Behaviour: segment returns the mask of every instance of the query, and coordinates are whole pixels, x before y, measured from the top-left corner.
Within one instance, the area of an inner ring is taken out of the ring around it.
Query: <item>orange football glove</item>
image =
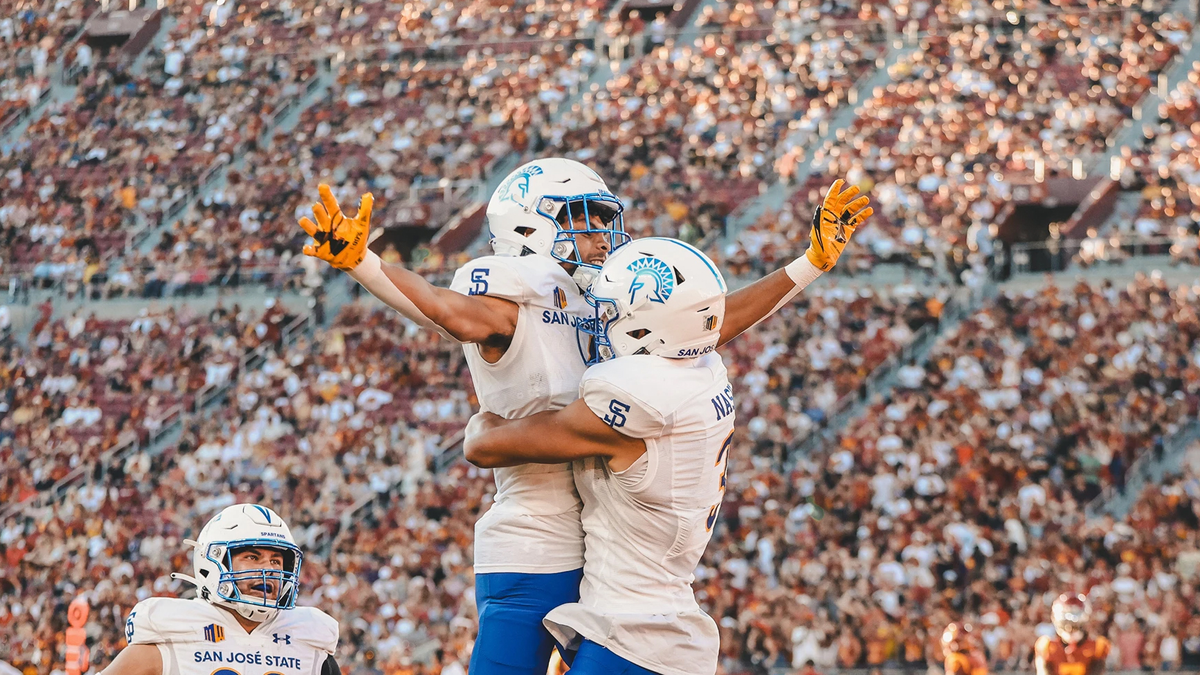
[[[810,248],[805,252],[810,262],[822,271],[827,271],[834,266],[855,230],[873,214],[873,209],[869,205],[869,196],[858,196],[860,192],[858,186],[851,186],[843,190],[844,183],[843,179],[837,179],[830,188],[821,205],[817,208],[813,218],[810,236]]]
[[[299,224],[313,239],[313,243],[304,246],[302,253],[325,261],[335,268],[345,271],[351,271],[361,263],[365,256],[369,239],[370,221],[373,205],[373,196],[370,192],[362,196],[356,217],[351,218],[344,215],[329,186],[322,183],[319,187],[320,203],[314,204],[312,209],[316,222],[306,217],[300,219]]]

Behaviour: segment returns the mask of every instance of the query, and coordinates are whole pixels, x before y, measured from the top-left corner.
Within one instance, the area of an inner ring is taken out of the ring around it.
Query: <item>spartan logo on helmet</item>
[[[499,188],[500,200],[508,200],[520,204],[529,194],[531,176],[543,175],[543,169],[536,165],[528,165],[508,178]]]
[[[631,307],[637,306],[638,291],[643,291],[648,301],[664,304],[670,296],[676,283],[674,274],[669,266],[664,262],[654,257],[643,257],[631,263],[626,269],[634,273],[629,290]]]

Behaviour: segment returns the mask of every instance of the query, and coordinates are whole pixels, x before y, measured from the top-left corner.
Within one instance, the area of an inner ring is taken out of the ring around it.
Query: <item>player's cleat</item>
[[[822,203],[814,214],[810,236],[810,246],[806,253],[809,260],[821,271],[827,271],[834,266],[855,230],[873,214],[873,209],[869,205],[869,199],[866,195],[859,196],[859,188],[853,185],[843,190],[844,183],[843,179],[837,179],[830,188]]]
[[[367,250],[370,222],[373,205],[373,195],[367,192],[361,199],[357,215],[352,218],[344,214],[328,185],[322,183],[319,187],[320,203],[314,204],[312,209],[316,222],[306,217],[300,219],[300,224],[314,242],[304,246],[302,253],[325,261],[335,268],[345,271],[351,271],[363,261]]]

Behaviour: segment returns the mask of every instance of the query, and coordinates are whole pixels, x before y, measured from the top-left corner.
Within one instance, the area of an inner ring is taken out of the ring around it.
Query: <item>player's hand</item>
[[[859,196],[859,187],[851,186],[843,190],[844,183],[843,179],[837,179],[814,214],[810,236],[810,246],[806,253],[810,262],[823,271],[827,271],[834,266],[857,227],[873,214],[873,209],[869,205],[869,196]]]
[[[373,202],[373,196],[370,192],[362,196],[356,216],[351,219],[343,213],[329,186],[323,183],[319,187],[320,202],[312,206],[315,223],[305,216],[298,222],[314,242],[304,246],[302,253],[325,261],[335,268],[345,271],[354,270],[362,261],[366,255]]]

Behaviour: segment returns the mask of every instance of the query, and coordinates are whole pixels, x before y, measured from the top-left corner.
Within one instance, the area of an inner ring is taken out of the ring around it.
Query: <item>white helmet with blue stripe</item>
[[[572,277],[584,289],[601,266],[582,259],[576,246],[575,236],[599,234],[607,238],[610,251],[614,251],[630,239],[624,230],[622,202],[610,191],[598,173],[579,162],[563,158],[546,158],[532,161],[516,169],[505,178],[490,198],[486,213],[494,252],[500,256],[543,255],[576,267]]]
[[[179,574],[171,575],[195,584],[200,598],[216,605],[227,607],[249,620],[260,623],[270,619],[280,610],[294,608],[298,593],[302,553],[296,544],[286,523],[271,509],[255,504],[235,504],[224,509],[206,524],[195,541],[188,541],[193,547],[194,578]],[[234,556],[247,549],[266,549],[282,553],[282,565],[277,569],[267,565],[234,571]]]
[[[609,257],[584,296],[595,310],[595,318],[581,321],[578,327],[581,351],[589,365],[617,357],[640,354],[650,354],[670,358],[693,358],[715,351],[724,317],[727,287],[720,273],[710,259],[695,247],[675,239],[650,237],[635,240]]]

